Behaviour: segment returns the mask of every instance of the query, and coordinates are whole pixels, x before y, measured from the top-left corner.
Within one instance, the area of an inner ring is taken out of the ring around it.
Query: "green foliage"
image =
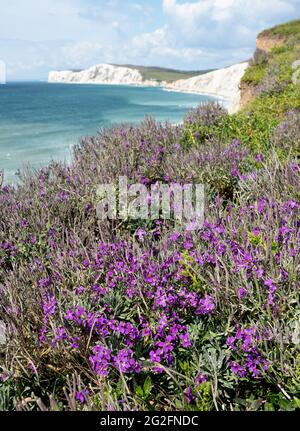
[[[237,138],[241,143],[245,145],[254,152],[268,152],[270,149],[270,139],[272,131],[279,122],[278,118],[270,112],[267,107],[264,111],[259,109],[260,113],[254,112],[249,115],[245,111],[232,116],[228,115],[223,117],[216,125],[208,127],[200,125],[198,126],[194,124],[186,127],[186,132],[184,136],[184,145],[187,147],[202,144],[209,140],[217,142],[224,142],[228,143]]]
[[[135,392],[138,397],[145,401],[148,399],[151,393],[153,386],[153,384],[150,376],[147,376],[143,384],[143,386],[136,386],[135,388]]]
[[[283,37],[296,38],[300,37],[300,20],[295,20],[284,24],[276,26],[270,29],[268,29],[259,34],[261,35],[259,36],[276,36]]]
[[[251,66],[247,68],[244,75],[242,79],[242,82],[244,82],[248,84],[256,85],[260,82],[261,82],[265,75],[266,75],[267,69],[268,69],[267,64],[252,64]]]
[[[210,382],[207,382],[197,386],[196,390],[197,394],[197,401],[196,406],[198,411],[208,411],[212,410],[213,404],[211,392],[211,386]]]

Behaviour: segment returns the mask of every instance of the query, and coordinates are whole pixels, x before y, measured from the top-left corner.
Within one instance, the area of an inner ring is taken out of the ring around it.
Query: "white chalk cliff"
[[[164,87],[176,91],[198,93],[219,97],[225,99],[225,104],[229,112],[232,113],[236,112],[239,108],[240,100],[240,83],[245,71],[248,66],[248,62],[245,62],[225,68],[187,79],[178,80],[172,83],[165,84]]]
[[[144,81],[144,80],[140,72],[136,69],[120,66],[115,66],[107,64],[98,64],[86,70],[78,71],[53,71],[49,73],[48,80],[49,83],[69,83],[102,84],[146,85],[159,85],[154,81]]]
[[[188,92],[203,94],[214,96],[224,99],[225,105],[230,113],[234,113],[239,109],[240,103],[240,82],[249,63],[245,62],[190,78],[178,80],[171,83],[163,82],[159,83],[154,80],[144,80],[142,75],[137,69],[120,66],[115,66],[107,64],[100,64],[83,71],[54,71],[49,73],[48,82],[53,83],[111,84],[125,85],[160,86],[171,91]]]

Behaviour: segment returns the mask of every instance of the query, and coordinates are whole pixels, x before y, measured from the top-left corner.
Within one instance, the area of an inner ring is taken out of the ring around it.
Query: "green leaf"
[[[150,395],[150,394],[153,387],[153,384],[150,376],[148,376],[145,381],[143,386],[143,390],[146,398],[147,397]]]
[[[140,386],[136,386],[135,390],[136,394],[137,395],[141,398],[144,398],[144,392],[142,387]]]
[[[294,396],[294,398],[293,399],[295,404],[298,409],[300,409],[300,399],[298,399],[298,398]]]

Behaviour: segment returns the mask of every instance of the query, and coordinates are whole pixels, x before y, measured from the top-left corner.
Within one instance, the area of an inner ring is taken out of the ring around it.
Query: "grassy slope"
[[[283,45],[272,50],[267,54],[256,52],[254,57],[242,80],[244,84],[251,87],[254,95],[253,99],[236,115],[227,117],[212,131],[210,127],[210,134],[213,133],[219,139],[228,141],[235,138],[239,139],[254,151],[259,152],[268,153],[270,149],[270,138],[274,127],[278,125],[288,111],[300,109],[300,85],[293,83],[292,77],[295,71],[292,66],[295,61],[300,59],[300,21],[293,21],[293,22],[285,24],[263,32],[262,34],[271,38],[275,36],[283,38]],[[299,152],[299,146],[295,144],[294,151]]]
[[[299,28],[300,22],[299,20],[296,20],[265,30],[259,34],[262,36],[268,36],[272,37],[273,36],[285,38],[294,38],[292,39],[299,37]]]
[[[243,78],[243,83],[257,87],[272,78],[282,85],[286,84],[285,88],[278,93],[274,92],[265,93],[253,100],[244,110],[258,113],[264,117],[270,116],[273,119],[280,119],[283,113],[290,109],[300,109],[300,90],[299,85],[292,84],[292,76],[294,72],[292,67],[292,63],[300,59],[300,19],[265,31],[261,33],[261,36],[273,38],[282,38],[283,42],[282,46],[273,49],[268,55],[253,62],[247,70]]]

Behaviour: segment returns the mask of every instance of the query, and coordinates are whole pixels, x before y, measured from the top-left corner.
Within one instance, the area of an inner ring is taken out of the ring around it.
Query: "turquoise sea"
[[[165,91],[161,88],[103,85],[87,85],[51,84],[39,82],[27,83],[9,83],[5,85],[0,85],[0,170],[4,169],[5,182],[13,182],[16,178],[14,174],[17,170],[27,166],[37,168],[46,164],[51,160],[70,160],[72,146],[83,136],[95,134],[100,128],[123,122],[136,123],[141,122],[146,115],[150,115],[161,121],[167,120],[173,123],[179,123],[188,109],[210,98],[199,95]]]

